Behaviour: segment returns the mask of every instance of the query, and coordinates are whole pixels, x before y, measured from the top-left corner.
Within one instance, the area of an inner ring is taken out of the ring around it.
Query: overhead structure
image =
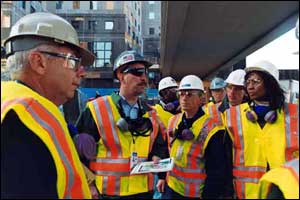
[[[178,80],[184,76],[190,74],[198,75],[202,79],[212,77],[219,70],[228,68],[244,59],[249,55],[275,39],[286,32],[295,27],[296,22],[299,15],[299,1],[162,1],[161,58],[161,69],[163,77],[167,76],[171,76]]]

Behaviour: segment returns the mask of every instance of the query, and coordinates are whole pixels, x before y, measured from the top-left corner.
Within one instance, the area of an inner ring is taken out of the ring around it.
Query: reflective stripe
[[[261,178],[266,171],[266,168],[262,167],[252,167],[238,166],[234,166],[233,170],[233,174],[234,178],[238,179],[239,181],[246,182],[251,182],[258,183],[260,178]]]
[[[97,101],[92,101],[93,109],[94,109],[96,114],[96,118],[95,121],[97,122],[97,126],[99,130],[98,130],[101,137],[101,138],[105,144],[108,142],[105,134],[102,134],[105,132],[102,122],[102,118],[100,114],[100,110],[99,110]],[[111,157],[111,153],[109,150],[107,153],[107,156]]]
[[[156,112],[152,111],[149,112],[149,117],[152,122],[152,127],[153,129],[151,134],[150,132],[150,143],[149,152],[153,151],[152,150],[153,145],[156,137],[157,137],[158,133],[158,129],[157,124],[158,126],[156,118]]]
[[[208,106],[209,114],[215,121],[213,122],[217,123],[222,122],[222,119],[219,110],[218,112],[218,108],[219,104],[213,104],[215,105]]]
[[[227,126],[229,129],[233,134],[234,139],[235,137],[234,143],[235,149],[236,151],[234,155],[234,165],[239,166],[244,164],[244,151],[243,153],[244,147],[244,140],[242,127],[241,118],[240,106],[235,106],[237,107],[232,107],[232,109],[227,110],[227,114],[226,112],[228,118],[227,122]]]
[[[106,108],[106,110],[108,113],[109,118],[110,126],[112,130],[113,138],[115,139],[114,142],[115,142],[119,158],[120,157],[122,156],[122,153],[119,137],[117,133],[117,127],[115,123],[114,116],[113,118],[113,113],[109,102],[108,99],[107,95],[106,97],[103,98]]]
[[[205,180],[204,179],[200,179],[186,178],[181,176],[177,176],[176,172],[175,174],[174,171],[170,171],[170,176],[172,176],[177,177],[175,178],[186,183],[195,183],[199,184],[204,183]]]
[[[295,178],[299,183],[299,158],[295,158],[297,159],[294,159],[286,163],[283,167],[286,168],[290,169],[290,170]]]
[[[299,109],[298,105],[294,104],[285,104],[284,110],[285,118],[286,146],[286,153],[285,151],[286,160],[290,160],[294,158],[299,155],[293,155],[294,152],[299,151]]]

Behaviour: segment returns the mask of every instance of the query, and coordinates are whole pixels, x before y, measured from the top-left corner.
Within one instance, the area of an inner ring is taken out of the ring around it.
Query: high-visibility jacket
[[[40,138],[43,143],[47,146],[54,160],[57,172],[57,193],[59,198],[91,198],[91,194],[88,185],[82,166],[75,147],[68,131],[67,125],[57,106],[48,100],[24,85],[13,82],[1,82],[1,124],[10,110],[14,110],[24,125]]]
[[[218,120],[215,122],[222,121],[222,123],[224,119],[223,114],[223,113],[218,110],[219,106],[220,106],[221,102],[216,104],[209,104],[211,103],[213,102],[211,102],[209,103],[204,106],[202,108],[206,114],[207,114],[213,118],[213,119]]]
[[[278,168],[273,169],[267,173],[263,175],[264,176],[260,179],[259,186],[259,198],[266,198],[270,189],[271,184],[273,184],[277,186],[283,194],[284,198],[287,199],[299,199],[299,157],[288,162],[283,166]]]
[[[136,152],[139,161],[146,161],[159,131],[165,136],[165,131],[163,125],[158,121],[156,113],[154,110],[149,111],[144,114],[143,117],[150,117],[153,126],[153,130],[149,137],[136,136],[132,136],[130,132],[122,132],[116,125],[116,123],[121,117],[112,96],[103,96],[105,97],[100,97],[88,103],[87,105],[91,112],[94,120],[96,123],[101,140],[99,140],[97,156],[96,160],[90,163],[90,169],[93,170],[96,175],[96,186],[101,194],[119,196],[126,196],[151,191],[153,190],[153,177],[152,173],[144,174],[130,175],[130,160],[132,152]]]
[[[205,168],[205,163],[204,156],[205,150],[211,137],[220,130],[224,130],[224,127],[220,121],[218,123],[206,114],[204,114],[193,123],[190,129],[194,134],[194,139],[190,141],[186,140],[182,140],[176,139],[172,145],[171,150],[170,157],[174,157],[174,165],[173,170],[168,173],[167,180],[168,186],[181,195],[187,197],[201,197],[206,177]],[[173,131],[173,135],[181,121],[182,121],[183,113],[181,113],[174,116],[170,119],[168,127],[168,131]],[[178,152],[182,150],[182,154],[178,159]]]
[[[286,104],[282,111],[277,110],[277,119],[274,124],[266,123],[262,129],[258,123],[259,122],[252,122],[246,118],[246,113],[250,108],[247,102],[238,106],[226,110],[225,117],[225,125],[233,142],[233,171],[235,190],[236,194],[240,199],[251,198],[258,198],[258,181],[267,170],[267,164],[271,169],[281,166],[287,161],[299,156],[299,115],[298,106],[294,104]]]
[[[175,114],[172,114],[172,113],[165,110],[163,108],[161,104],[155,104],[157,105],[153,106],[153,109],[155,109],[163,124],[167,129],[169,119]]]

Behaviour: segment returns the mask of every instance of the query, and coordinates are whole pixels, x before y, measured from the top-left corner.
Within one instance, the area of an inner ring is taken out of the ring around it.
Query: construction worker
[[[299,199],[299,157],[285,163],[282,167],[275,168],[263,175],[259,182],[259,198],[266,199],[264,198],[271,199]],[[299,18],[298,18],[295,29],[296,37],[299,41]],[[299,128],[298,131],[299,134]]]
[[[213,101],[207,104],[210,104],[208,105],[215,104],[220,104],[225,96],[225,90],[226,84],[222,78],[216,77],[212,80],[212,81],[210,85],[210,89],[213,99]]]
[[[171,77],[166,77],[159,81],[158,90],[160,98],[160,99],[159,103],[152,107],[156,110],[156,111],[161,120],[166,128],[167,128],[169,119],[175,114],[177,114],[182,111],[181,110],[179,104],[179,102],[177,96],[177,90],[178,86],[175,80]],[[158,179],[157,175],[156,177],[155,175],[154,188],[154,194],[153,199],[161,199],[162,194],[161,193],[157,191],[156,186]]]
[[[226,94],[225,90],[226,84],[224,80],[222,78],[216,77],[211,81],[210,88],[211,93],[213,97],[213,101],[212,101],[208,103],[203,106],[202,107],[206,114],[213,115],[215,119],[220,120],[217,118],[221,118],[221,116],[218,112],[218,108],[219,106],[222,102]]]
[[[144,91],[147,85],[147,68],[152,65],[134,51],[125,51],[117,57],[114,67],[114,73],[116,77],[120,82],[120,90],[119,94],[115,93],[109,96],[100,97],[87,103],[86,108],[78,122],[77,126],[79,133],[86,133],[92,135],[97,145],[97,152],[96,159],[90,162],[89,168],[96,174],[96,185],[100,194],[100,198],[138,198],[149,199],[153,197],[153,174],[150,173],[146,174],[130,175],[131,168],[141,161],[153,160],[157,163],[160,158],[169,158],[168,143],[164,126],[157,116],[156,112],[139,97]],[[165,173],[158,174],[160,179],[165,179]],[[81,135],[79,134],[79,141]]]
[[[226,109],[230,108],[232,106],[236,106],[246,101],[247,97],[246,96],[246,89],[244,85],[244,83],[245,71],[241,69],[237,69],[229,74],[229,75],[225,81],[226,85],[225,89],[226,93],[226,95],[222,102],[218,108],[218,110],[222,113],[224,113]]]
[[[174,157],[175,160],[173,170],[168,173],[167,180],[167,185],[165,188],[160,185],[164,183],[159,179],[157,186],[159,191],[163,192],[162,199],[199,198],[222,198],[224,192],[223,187],[225,182],[224,175],[231,172],[225,165],[225,151],[223,143],[224,127],[221,121],[217,122],[213,120],[210,116],[204,113],[201,106],[201,102],[204,89],[203,84],[200,78],[194,75],[187,75],[181,81],[178,90],[180,105],[183,112],[172,117],[169,122],[168,131],[173,138],[171,142],[171,146],[170,157]]]
[[[171,77],[164,77],[159,83],[158,90],[160,98],[160,99],[159,103],[154,106],[154,108],[158,114],[164,125],[166,127],[168,126],[168,122],[171,117],[175,114],[181,112],[178,99],[177,96],[177,90],[178,86],[175,80]]]
[[[258,183],[260,178],[269,170],[283,165],[285,162],[297,157],[299,153],[299,124],[299,119],[298,106],[295,104],[284,104],[285,98],[284,93],[279,84],[279,70],[271,63],[267,61],[261,61],[253,65],[246,67],[245,85],[250,99],[249,103],[244,103],[226,110],[225,117],[225,124],[233,143],[233,171],[235,190],[236,194],[239,199],[258,198]]]
[[[58,107],[68,100],[72,99],[81,79],[85,72],[82,66],[91,66],[94,61],[94,55],[79,46],[78,36],[74,28],[66,20],[56,15],[44,12],[29,14],[18,20],[11,30],[9,38],[5,42],[7,54],[7,65],[13,81],[1,82],[1,198],[91,198],[88,184],[75,147],[68,131],[67,124]]]

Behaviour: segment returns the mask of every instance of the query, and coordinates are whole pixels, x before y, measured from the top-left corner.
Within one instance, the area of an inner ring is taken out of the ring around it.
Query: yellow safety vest
[[[59,198],[91,198],[91,194],[88,185],[82,166],[75,147],[68,131],[67,125],[57,106],[48,100],[24,85],[13,82],[1,82],[1,124],[10,110],[14,110],[24,125],[28,128],[42,140],[49,150],[54,160],[57,172],[57,193]]]
[[[190,129],[194,134],[194,139],[190,141],[186,140],[182,140],[176,139],[171,147],[171,151],[170,156],[175,158],[174,166],[173,170],[169,172],[167,179],[168,186],[181,195],[187,197],[201,197],[206,177],[205,168],[205,163],[204,156],[205,150],[211,137],[219,130],[224,130],[224,127],[220,121],[218,123],[213,119],[206,114],[201,117],[195,121]],[[183,112],[174,116],[170,119],[169,124],[168,131],[173,131],[174,136],[175,131],[182,120]],[[178,151],[182,151],[182,156],[177,158]]]
[[[299,199],[299,158],[297,158],[292,160],[287,163],[282,167],[276,168],[263,175],[264,176],[260,179],[259,186],[259,198],[261,198],[265,199],[267,196],[270,189],[271,184],[277,185],[283,194],[285,199]]]
[[[294,104],[286,104],[284,108],[281,112],[277,111],[277,120],[274,124],[266,123],[262,130],[257,122],[252,122],[246,118],[246,113],[250,108],[247,102],[245,103],[226,110],[225,117],[225,125],[233,142],[233,171],[235,191],[239,199],[258,198],[258,181],[267,170],[267,162],[271,169],[278,167],[285,163],[285,162],[299,156],[299,115],[298,106]]]
[[[162,106],[159,104],[155,104],[157,105],[153,106],[153,109],[155,109],[163,124],[167,129],[169,119],[173,116],[175,115],[169,112],[164,110]]]
[[[132,152],[137,152],[138,160],[141,161],[146,161],[151,150],[154,142],[158,134],[159,128],[165,139],[165,130],[161,122],[158,122],[156,112],[153,110],[144,114],[144,117],[148,117],[152,120],[153,130],[149,137],[144,137],[140,136],[138,137],[132,136],[130,132],[122,132],[116,125],[116,123],[121,117],[115,104],[111,96],[103,96],[87,103],[87,105],[91,112],[97,126],[100,137],[101,138],[98,143],[98,149],[96,161],[90,163],[90,168],[96,173],[96,185],[100,193],[105,195],[126,196],[151,191],[153,190],[153,173],[144,174],[130,175],[130,158]]]
[[[219,111],[218,109],[221,104],[221,102],[216,104],[215,104],[212,102],[209,103],[202,107],[202,108],[206,114],[207,114],[213,118],[214,119],[218,121],[222,121],[223,123],[224,119],[224,114]],[[210,104],[211,103],[213,104]]]

